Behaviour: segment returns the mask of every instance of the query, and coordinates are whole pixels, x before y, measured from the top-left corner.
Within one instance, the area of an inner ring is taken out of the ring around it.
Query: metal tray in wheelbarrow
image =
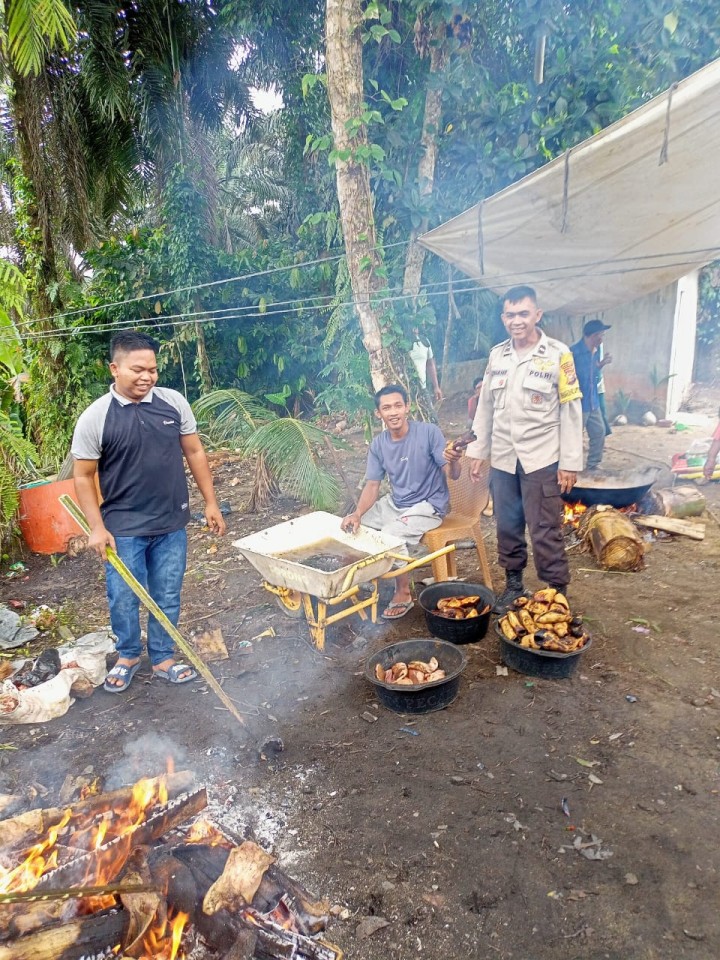
[[[341,530],[341,518],[323,511],[317,511],[279,524],[243,538],[232,543],[268,583],[314,596],[323,600],[330,600],[352,586],[372,580],[389,571],[394,563],[393,553],[405,554],[405,545],[403,541],[363,526],[355,533],[347,533]],[[325,555],[336,556],[339,566],[331,570],[319,569],[304,562]],[[364,564],[353,571],[358,563]]]

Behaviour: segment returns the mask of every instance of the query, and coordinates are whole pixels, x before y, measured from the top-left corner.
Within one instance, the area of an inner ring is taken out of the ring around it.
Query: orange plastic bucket
[[[31,551],[42,554],[66,553],[69,539],[81,535],[82,531],[77,524],[61,505],[58,498],[64,494],[68,494],[77,502],[74,479],[61,481],[41,482],[20,487],[20,509],[19,524],[24,540]]]

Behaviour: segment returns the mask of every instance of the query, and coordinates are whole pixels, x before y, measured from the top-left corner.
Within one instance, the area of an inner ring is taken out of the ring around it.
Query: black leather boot
[[[497,599],[493,607],[492,612],[500,616],[506,614],[514,600],[525,594],[523,583],[523,571],[508,571],[506,574],[506,588],[503,592]]]

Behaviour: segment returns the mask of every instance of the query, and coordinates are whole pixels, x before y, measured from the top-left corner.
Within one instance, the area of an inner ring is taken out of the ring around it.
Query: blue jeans
[[[187,536],[185,528],[172,533],[153,537],[116,537],[116,552],[138,581],[143,585],[171,622],[176,626],[179,618],[181,588],[186,565]],[[140,601],[111,565],[106,563],[107,593],[113,633],[117,636],[116,650],[121,657],[135,659],[141,656],[141,633],[139,613]],[[153,615],[148,615],[147,644],[150,662],[154,666],[174,656],[174,641]]]

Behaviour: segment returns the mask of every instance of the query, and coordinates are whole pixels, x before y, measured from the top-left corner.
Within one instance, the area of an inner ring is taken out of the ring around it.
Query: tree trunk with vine
[[[32,358],[30,369],[30,385],[27,396],[27,415],[34,441],[44,463],[57,466],[66,456],[78,405],[83,403],[83,391],[74,390],[65,360],[64,342],[49,335],[57,328],[51,317],[63,308],[58,294],[59,280],[53,230],[53,178],[44,161],[42,120],[47,94],[44,74],[22,76],[11,66],[12,91],[10,100],[16,132],[17,155],[19,167],[14,198],[17,224],[16,239],[20,250],[23,273],[26,277],[34,321],[29,333],[45,335],[26,339]],[[56,292],[51,300],[51,286]]]
[[[430,59],[429,80],[426,96],[421,139],[421,154],[418,165],[418,188],[421,198],[429,198],[433,192],[438,152],[438,135],[442,121],[442,103],[443,87],[439,77],[447,64],[448,54],[445,38],[446,25],[443,21],[437,25],[434,32],[434,44],[430,49]],[[420,292],[422,273],[426,252],[417,242],[417,238],[427,232],[429,224],[427,215],[423,215],[420,224],[411,231],[404,271],[403,292],[415,300]]]
[[[369,167],[366,159],[358,159],[358,149],[369,145],[366,126],[362,124],[352,133],[351,129],[363,111],[363,76],[361,31],[362,15],[359,0],[326,0],[326,63],[335,152],[340,154],[335,161],[338,198],[349,274],[365,347],[369,357],[372,384],[375,390],[398,379],[391,354],[383,342],[382,296],[386,286],[382,257],[378,250]]]

